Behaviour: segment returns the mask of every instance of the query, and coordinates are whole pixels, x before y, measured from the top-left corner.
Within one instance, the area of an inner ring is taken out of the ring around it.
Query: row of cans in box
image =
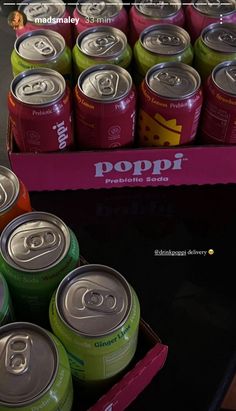
[[[206,1],[198,0],[188,3],[187,7],[181,7],[181,2],[177,0],[155,1],[143,1],[135,0],[131,7],[128,15],[121,0],[106,0],[106,2],[99,0],[84,0],[78,1],[71,17],[64,4],[61,0],[45,1],[39,4],[38,0],[28,0],[22,2],[19,6],[19,10],[25,13],[27,20],[27,24],[22,28],[15,31],[18,36],[25,32],[42,28],[55,30],[63,36],[70,47],[74,44],[73,36],[76,40],[77,34],[88,28],[99,25],[116,27],[129,36],[129,43],[133,46],[138,39],[142,31],[146,28],[157,23],[172,24],[187,28],[193,41],[199,36],[201,32],[207,25],[218,22],[236,22],[236,15],[235,0],[230,0]],[[73,21],[73,25],[69,24]]]
[[[79,74],[89,67],[98,64],[116,64],[126,69],[132,73],[135,84],[139,84],[153,65],[164,62],[179,61],[194,66],[199,73],[203,81],[211,74],[213,68],[223,61],[236,60],[236,24],[223,22],[209,25],[204,29],[192,48],[190,37],[186,30],[174,24],[157,24],[144,29],[134,46],[133,51],[127,41],[126,35],[119,29],[112,27],[104,27],[98,26],[85,30],[79,34],[71,56],[71,52],[61,35],[51,30],[38,30],[25,33],[17,39],[11,56],[12,70],[14,76],[28,69],[42,67],[54,69],[62,74],[65,79],[76,82]]]
[[[77,146],[81,149],[102,149],[133,146],[137,129],[138,146],[170,146],[193,143],[198,131],[203,142],[231,144],[235,142],[235,127],[234,123],[236,95],[236,61],[229,61],[217,65],[208,79],[205,88],[205,97],[201,120],[202,96],[201,80],[197,71],[189,65],[177,62],[161,63],[154,66],[149,70],[139,89],[138,99],[130,74],[124,68],[114,65],[94,65],[80,74],[72,99],[63,77],[56,71],[44,68],[28,70],[16,76],[12,83],[8,106],[14,138],[20,150],[28,152],[41,152],[60,151],[74,147],[73,117],[75,121],[75,133]],[[136,112],[139,116],[136,122]],[[74,118],[72,111],[74,107]]]
[[[125,368],[133,357],[136,350],[140,315],[139,301],[135,292],[122,275],[112,268],[101,265],[85,265],[79,267],[80,259],[79,244],[74,234],[64,222],[55,215],[44,212],[33,212],[27,209],[23,214],[10,220],[3,230],[0,239],[0,343],[1,347],[0,364],[0,409],[6,410],[18,407],[25,410],[29,405],[33,409],[61,410],[66,411],[71,410],[73,399],[71,373],[77,382],[91,385],[107,382]],[[5,196],[5,204],[0,207],[0,219],[14,211],[14,203],[18,202],[12,200],[13,187],[20,198],[19,184],[23,185],[10,170],[0,167],[0,184]],[[52,334],[38,326],[40,325],[47,327],[48,312]]]

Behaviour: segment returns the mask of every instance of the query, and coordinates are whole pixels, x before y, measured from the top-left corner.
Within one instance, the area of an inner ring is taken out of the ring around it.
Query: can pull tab
[[[29,367],[30,357],[30,351],[31,341],[29,336],[13,336],[8,340],[6,348],[5,366],[8,372],[12,374],[18,375],[22,374],[27,371]]]
[[[30,235],[25,238],[25,245],[28,250],[36,251],[41,250],[47,249],[53,247],[58,243],[58,239],[54,232],[49,230],[49,231],[42,232],[37,234],[37,233]]]
[[[95,76],[96,84],[98,92],[101,96],[107,97],[116,96],[119,78],[118,74],[114,72],[112,73],[108,73],[98,74]]]
[[[36,51],[43,56],[51,56],[52,54],[54,55],[56,54],[56,50],[52,43],[47,39],[42,39],[35,41],[35,42],[33,46]]]
[[[154,41],[158,43],[159,44],[165,45],[178,46],[181,44],[181,40],[180,37],[173,35],[160,34],[154,37],[153,36]]]
[[[86,292],[84,296],[84,303],[85,307],[91,310],[95,311],[99,311],[104,313],[113,314],[121,309],[118,296],[112,291],[112,293],[109,293],[106,291],[98,289],[94,289]]]
[[[234,84],[236,81],[236,69],[232,69],[232,68],[230,69],[226,69],[226,75],[230,81],[232,81]]]
[[[209,8],[220,8],[221,6],[221,0],[207,0],[206,3]]]
[[[49,9],[49,7],[45,4],[37,4],[33,6],[30,6],[29,8],[29,12],[28,12],[31,17],[35,17],[39,16],[43,14],[47,14]]]
[[[218,39],[229,45],[231,45],[235,47],[236,45],[236,38],[235,34],[229,31],[222,31],[224,32],[220,33]]]
[[[28,96],[26,95],[31,95],[40,94],[45,92],[47,88],[47,86],[46,82],[39,80],[34,80],[36,81],[32,81],[24,85],[22,88],[23,95]]]
[[[106,3],[103,1],[99,2],[95,2],[89,5],[87,9],[88,13],[93,15],[94,16],[98,16],[102,13],[106,6]]]
[[[95,47],[100,49],[107,48],[111,46],[112,46],[117,43],[117,38],[115,36],[111,35],[105,35],[100,37],[99,37],[94,41],[94,45]]]
[[[157,73],[159,74],[154,75],[154,79],[155,78],[162,83],[166,84],[170,86],[178,86],[182,83],[181,78],[176,75],[170,74],[166,72],[162,71],[164,72]]]
[[[7,195],[6,191],[2,185],[1,183],[0,186],[0,207],[1,207],[6,203],[7,199]]]

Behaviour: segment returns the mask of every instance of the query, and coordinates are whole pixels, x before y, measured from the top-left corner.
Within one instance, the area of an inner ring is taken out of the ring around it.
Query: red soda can
[[[73,16],[75,20],[74,31],[75,40],[80,32],[86,29],[97,26],[111,26],[118,29],[122,30],[127,36],[128,30],[128,16],[127,12],[123,6],[122,1],[118,0],[79,0],[73,13]]]
[[[61,0],[43,0],[40,3],[39,0],[25,0],[19,5],[18,9],[25,14],[27,18],[27,22],[24,27],[16,30],[17,37],[26,32],[40,29],[44,29],[51,30],[55,31],[63,36],[68,46],[72,48],[73,44],[72,29],[70,21],[70,15],[66,8],[65,3]]]
[[[62,75],[54,70],[43,68],[25,70],[13,79],[11,85],[8,100],[9,115],[12,127],[14,137],[20,151],[25,152],[42,152],[61,151],[70,148],[73,144],[72,121],[72,113],[71,98],[69,90]]]
[[[204,143],[223,144],[236,144],[236,126],[235,122],[236,114],[236,61],[228,61],[219,64],[213,69],[212,73],[208,78],[205,87],[205,96],[202,117],[200,127],[200,135]]]
[[[199,121],[202,103],[202,99],[201,80],[199,74],[191,66],[178,62],[169,62],[167,63],[161,63],[154,66],[148,71],[146,77],[143,81],[140,88],[138,130],[140,145],[145,146],[171,146],[188,144],[192,142],[196,134]]]
[[[163,1],[151,0],[145,0],[140,2],[139,0],[135,0],[135,4],[131,8],[129,14],[130,27],[129,34],[129,43],[133,46],[138,39],[142,31],[146,28],[152,25],[160,24],[174,24],[181,27],[184,27],[185,17],[183,9],[179,0],[167,0]]]
[[[89,149],[107,149],[127,146],[131,146],[134,140],[135,124],[136,100],[136,92],[134,88],[130,74],[123,68],[116,65],[106,64],[108,65],[95,65],[83,71],[78,79],[78,83],[75,89],[75,119],[77,131],[77,136],[79,147]]]
[[[203,29],[209,25],[213,23],[236,23],[236,9],[235,0],[197,0],[192,2],[192,4],[188,4],[185,10],[186,20],[187,29],[193,42],[200,36]]]

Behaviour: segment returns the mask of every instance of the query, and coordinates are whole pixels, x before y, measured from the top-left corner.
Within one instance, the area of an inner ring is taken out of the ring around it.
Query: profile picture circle
[[[8,17],[8,25],[14,29],[15,30],[17,30],[23,28],[27,22],[27,18],[25,14],[22,12],[18,10],[15,10],[10,13]]]

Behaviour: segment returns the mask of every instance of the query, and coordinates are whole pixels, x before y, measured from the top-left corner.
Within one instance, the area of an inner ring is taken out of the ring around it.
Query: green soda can
[[[72,52],[74,72],[77,78],[80,73],[86,69],[97,64],[115,64],[129,70],[132,58],[132,51],[129,45],[128,46],[126,35],[121,30],[108,26],[97,26],[83,31],[78,35],[77,40]]]
[[[182,62],[191,65],[193,60],[193,49],[190,42],[190,37],[186,30],[178,26],[171,24],[158,24],[146,28],[141,34],[138,41],[135,43],[134,50],[134,74],[135,82],[138,83],[144,78],[148,70],[153,66],[159,63],[175,61]]]
[[[72,64],[71,51],[65,42],[64,38],[57,32],[50,30],[35,30],[24,33],[15,40],[14,49],[11,55],[11,60],[13,75],[15,76],[28,69],[43,67],[53,69],[59,72],[67,81],[71,81],[72,71]]]
[[[30,323],[23,323],[19,322],[6,325],[0,328],[0,345],[1,349],[0,364],[0,411],[7,411],[17,409],[24,411],[37,411],[41,410],[52,411],[69,411],[72,409],[73,397],[73,391],[70,367],[67,355],[65,349],[55,336],[40,327]]]
[[[12,220],[3,231],[0,240],[0,270],[7,281],[14,304],[15,312],[18,317],[23,320],[31,320],[43,324],[48,318],[48,308],[52,294],[66,274],[72,270],[78,265],[79,259],[79,247],[78,242],[73,232],[68,228],[64,222],[54,215],[43,212],[30,212]]]
[[[214,23],[206,27],[202,32],[200,37],[196,41],[194,45],[194,67],[199,73],[204,82],[212,72],[213,69],[220,63],[224,61],[231,61],[236,59],[236,25],[233,23]]]
[[[69,358],[73,375],[79,382],[90,383],[104,383],[124,369],[129,363],[133,357],[136,349],[140,316],[140,308],[137,296],[135,292],[121,274],[115,270],[107,266],[91,264],[77,268],[66,276],[59,286],[51,301],[49,313],[51,328],[66,348]]]
[[[8,288],[7,284],[4,278],[0,272],[0,326],[4,326],[3,325],[13,321],[13,312],[12,305]]]

